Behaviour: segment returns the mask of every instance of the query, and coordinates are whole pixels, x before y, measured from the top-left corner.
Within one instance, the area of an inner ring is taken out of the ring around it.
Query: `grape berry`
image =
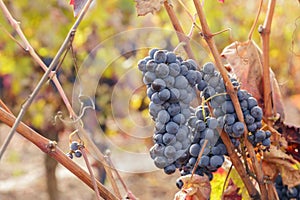
[[[70,149],[68,153],[66,155],[71,159],[73,159],[73,155],[74,153],[75,157],[79,158],[83,155],[82,154],[79,148],[79,147],[83,145],[81,144],[76,141],[72,141],[72,143],[70,145]]]

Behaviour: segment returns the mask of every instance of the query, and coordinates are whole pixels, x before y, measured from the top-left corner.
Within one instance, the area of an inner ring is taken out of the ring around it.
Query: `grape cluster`
[[[79,157],[78,158],[82,156],[82,154],[80,150],[79,149],[79,148],[81,144],[76,141],[73,141],[70,145],[70,151],[66,154],[69,158],[73,159],[73,155],[74,153],[75,157]]]
[[[201,175],[206,174],[211,181],[213,176],[211,173],[217,171],[218,168],[221,167],[225,159],[224,157],[227,153],[226,148],[219,136],[219,133],[217,129],[218,125],[218,122],[216,118],[209,116],[209,112],[207,107],[200,106],[195,109],[195,113],[189,120],[189,125],[192,130],[192,143],[189,149],[186,163],[181,169],[181,175],[186,175],[191,173],[196,163],[200,150],[204,147],[203,153],[201,157],[195,172],[196,174]],[[205,140],[208,140],[205,146],[204,148]]]
[[[278,196],[280,200],[288,200],[292,199],[296,200],[300,200],[300,185],[294,186],[296,187],[289,188],[285,185],[283,184],[281,175],[279,174],[276,178],[274,183]]]
[[[216,71],[213,63],[206,63],[203,67],[201,71],[202,79],[197,85],[198,90],[201,91],[201,96],[210,103],[208,104],[212,107],[214,116],[217,118],[219,127],[223,129],[230,137],[232,142],[236,147],[239,146],[239,139],[242,137],[245,130],[244,124],[238,120],[233,103],[230,97],[226,92],[226,90],[223,79],[218,71]],[[231,82],[237,90],[237,94],[238,98],[243,114],[246,125],[249,132],[248,137],[249,141],[255,146],[261,144],[266,147],[270,146],[270,138],[271,134],[269,131],[259,130],[263,127],[261,122],[263,115],[262,109],[258,105],[257,100],[249,93],[245,90],[240,89],[240,85],[238,81],[234,78],[230,77]]]
[[[191,132],[190,128],[187,126],[187,122],[191,115],[190,104],[196,95],[194,87],[197,81],[202,78],[199,71],[196,71],[197,66],[196,62],[190,59],[184,62],[182,58],[178,57],[172,52],[155,49],[151,49],[149,52],[149,56],[144,59],[139,61],[138,66],[139,70],[143,72],[143,81],[147,88],[147,95],[151,101],[149,105],[149,112],[155,122],[155,132],[153,136],[155,144],[150,150],[151,157],[158,168],[164,168],[165,173],[170,174],[174,172],[180,166],[176,161],[184,156],[191,143],[189,136]]]
[[[143,72],[143,81],[147,88],[147,95],[150,99],[149,112],[155,122],[155,129],[153,137],[155,144],[150,150],[150,155],[157,167],[163,169],[168,174],[175,172],[177,168],[180,169],[182,175],[190,174],[195,166],[200,151],[203,147],[204,151],[196,168],[195,172],[200,175],[206,174],[212,180],[212,175],[223,163],[227,154],[227,150],[220,137],[218,130],[224,130],[229,136],[234,146],[239,147],[241,138],[243,137],[245,130],[244,124],[238,120],[236,112],[230,97],[226,92],[226,88],[222,77],[215,67],[213,63],[206,63],[200,71],[197,70],[197,65],[195,61],[190,59],[185,61],[171,52],[163,50],[151,49],[147,57],[139,61],[138,66],[139,70]],[[263,115],[262,110],[258,105],[256,99],[246,91],[241,89],[238,81],[228,74],[232,84],[236,88],[238,98],[245,120],[246,125],[249,132],[247,137],[254,146],[261,145],[266,146],[270,146],[270,132],[261,130],[262,126],[261,122]],[[194,109],[190,105],[191,101],[196,97],[196,88],[201,92],[201,96],[204,100],[202,105]],[[207,140],[207,146],[203,146]]]

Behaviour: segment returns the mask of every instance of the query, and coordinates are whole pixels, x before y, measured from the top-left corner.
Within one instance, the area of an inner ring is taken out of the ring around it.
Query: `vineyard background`
[[[286,109],[286,121],[299,126],[300,94],[300,33],[299,2],[278,0],[273,20],[270,49],[270,64],[276,75],[282,91]],[[136,28],[155,27],[165,30],[172,30],[172,26],[163,8],[155,15],[148,15],[144,17],[137,17],[134,1],[128,0],[96,1],[94,7],[90,10],[77,31],[73,45],[79,67],[91,51],[102,41],[123,31],[132,30]],[[65,0],[52,1],[16,2],[5,2],[11,12],[20,22],[25,34],[39,55],[44,58],[45,63],[49,62],[54,56],[74,20],[72,9]],[[20,136],[16,134],[0,164],[0,199],[47,199],[46,182],[43,160],[44,154],[30,143]],[[0,20],[0,85],[0,97],[16,115],[21,105],[31,92],[42,75],[42,71],[27,53],[10,38],[8,32],[13,36],[17,35],[7,22],[2,14]],[[115,127],[111,109],[111,90],[115,85],[129,69],[135,68],[138,60],[145,56],[145,51],[139,51],[123,55],[126,51],[146,38],[136,39],[128,34],[128,39],[120,44],[108,43],[100,52],[105,52],[102,59],[110,60],[116,56],[120,57],[104,72],[97,89],[97,102],[101,112],[98,116],[102,128],[108,136],[120,146],[136,151],[145,151],[149,145],[149,141],[142,141],[138,143]],[[230,27],[231,31],[216,36],[215,40],[220,52],[226,46],[234,41],[245,41],[256,14],[258,3],[254,1],[246,3],[242,0],[228,1],[222,4],[216,1],[205,1],[205,12],[212,31],[216,32]],[[28,111],[23,121],[47,136],[53,131],[59,132],[59,147],[68,152],[68,128],[59,127],[55,130],[51,130],[51,120],[59,110],[68,115],[57,93],[51,84],[45,87]],[[175,183],[178,174],[169,176],[158,170],[153,172],[143,173],[122,172],[125,181],[136,196],[142,199],[160,198],[171,199],[177,190]],[[93,199],[94,194],[91,190],[59,165],[57,173],[60,195],[60,199]],[[63,63],[59,78],[68,96],[72,97],[73,82],[75,78],[74,64],[72,56],[68,55]],[[180,18],[185,32],[189,32],[192,23],[183,9],[174,0],[174,8]],[[131,101],[130,108],[146,118],[144,109],[143,94],[139,93]],[[150,40],[162,42],[160,48],[176,47],[177,42],[161,35],[152,34]],[[9,129],[0,123],[0,145],[3,141]],[[208,51],[200,35],[194,32],[193,40],[199,42]],[[215,196],[221,193],[221,181],[224,177],[220,174],[220,182],[215,184],[216,191]],[[121,160],[135,171],[136,163],[129,160]],[[252,38],[260,45],[259,34],[255,32]],[[127,124],[126,115],[120,115],[121,122]],[[261,13],[266,13],[267,6],[265,2]],[[193,5],[186,5],[194,14]],[[258,24],[262,24],[264,19],[262,14]],[[84,166],[83,160],[74,160]],[[128,59],[130,64],[124,64]],[[126,92],[120,95],[127,96]],[[129,130],[135,129],[131,126]],[[139,133],[146,135],[150,133]]]

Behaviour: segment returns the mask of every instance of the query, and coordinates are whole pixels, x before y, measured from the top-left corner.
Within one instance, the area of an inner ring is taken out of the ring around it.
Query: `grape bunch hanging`
[[[245,119],[246,127],[238,120],[236,112],[230,97],[226,92],[226,88],[222,77],[215,67],[213,63],[207,63],[198,71],[196,61],[191,59],[185,60],[171,52],[165,50],[151,49],[148,56],[138,62],[138,69],[143,73],[143,81],[147,88],[147,95],[150,99],[149,112],[155,124],[155,128],[153,138],[155,144],[150,150],[150,155],[157,167],[163,169],[166,174],[170,174],[175,173],[176,169],[180,170],[182,176],[193,173],[192,171],[201,176],[206,175],[212,180],[213,174],[223,163],[227,154],[226,148],[219,136],[220,132],[223,131],[228,134],[233,144],[237,148],[241,148],[240,143],[244,137],[245,127],[248,131],[248,139],[254,147],[265,149],[270,146],[270,132],[262,130],[262,121],[263,113],[255,98],[245,90],[240,89],[240,84],[234,76],[228,73],[232,84],[237,90],[238,99]],[[191,103],[196,96],[197,90],[200,91],[200,97],[203,99],[201,105],[195,108],[191,107]],[[201,148],[203,152],[198,163],[197,161]],[[176,184],[179,188],[183,185],[180,182]]]

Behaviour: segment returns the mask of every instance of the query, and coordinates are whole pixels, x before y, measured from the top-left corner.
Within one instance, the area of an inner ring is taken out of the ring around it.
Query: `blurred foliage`
[[[66,57],[59,72],[59,78],[67,95],[71,100],[74,80],[79,67],[83,65],[100,65],[106,63],[102,70],[90,73],[102,73],[96,91],[96,108],[100,112],[98,116],[102,129],[109,134],[123,133],[108,119],[120,119],[124,131],[134,131],[140,133],[141,129],[135,129],[131,119],[126,119],[128,114],[121,107],[116,111],[117,115],[112,116],[112,106],[117,104],[113,104],[111,99],[114,86],[119,83],[118,97],[123,101],[125,95],[129,100],[127,109],[142,113],[141,117],[133,118],[136,123],[140,120],[140,124],[149,125],[150,120],[145,109],[148,103],[144,92],[134,92],[136,85],[140,83],[141,79],[137,72],[130,77],[125,76],[128,71],[135,70],[137,61],[146,55],[148,50],[153,47],[173,49],[178,45],[176,35],[170,32],[173,28],[163,7],[157,14],[137,17],[133,0],[122,0],[100,1],[95,0],[95,4],[84,19],[78,29],[73,44],[74,52],[77,61],[75,65],[71,52]],[[22,29],[35,50],[42,58],[53,58],[62,43],[74,21],[73,12],[68,0],[37,0],[33,1],[4,1],[13,15],[20,23]],[[300,87],[300,34],[299,3],[295,0],[278,0],[273,21],[270,48],[270,63],[282,87],[283,94],[289,95],[299,93]],[[0,15],[0,97],[16,114],[41,77],[43,72],[26,52],[12,40],[6,32],[20,40],[3,15]],[[208,22],[213,32],[217,32],[228,28],[232,30],[214,37],[220,52],[226,46],[235,41],[244,41],[248,39],[248,34],[257,12],[258,1],[226,0],[223,4],[216,1],[205,0],[204,4]],[[30,108],[25,119],[28,123],[40,129],[46,130],[52,122],[57,111],[62,110],[67,117],[68,113],[55,88],[48,81],[48,83]],[[200,44],[204,49],[197,47],[193,48],[198,61],[202,61],[209,51],[199,33],[201,30],[194,28],[192,39],[194,44]],[[173,0],[174,8],[181,23],[186,33],[190,31],[192,21],[177,1]],[[167,31],[159,32],[146,32],[141,31],[135,34],[126,34],[117,40],[113,37],[124,31],[148,27],[156,27]],[[264,1],[262,12],[257,26],[263,23],[268,1]],[[184,1],[192,16],[195,12],[191,1]],[[260,36],[256,30],[252,38],[260,45]],[[88,58],[92,60],[91,64],[88,63]],[[151,127],[142,131],[150,130],[151,136]],[[147,45],[142,48],[141,43]],[[138,47],[138,51],[131,50]],[[220,187],[220,182],[216,184]]]

